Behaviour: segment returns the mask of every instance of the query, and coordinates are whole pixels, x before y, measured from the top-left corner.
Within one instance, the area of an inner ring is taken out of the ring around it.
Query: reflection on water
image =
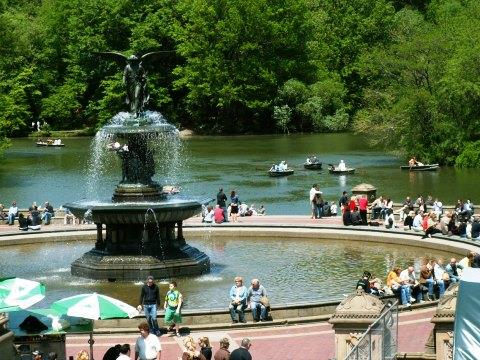
[[[244,277],[248,283],[253,278],[258,278],[266,287],[274,303],[291,303],[310,300],[317,301],[338,300],[342,298],[342,294],[353,291],[357,279],[365,269],[383,279],[393,265],[405,266],[412,263],[418,268],[423,258],[428,256],[448,258],[454,254],[427,250],[412,247],[341,241],[293,239],[289,241],[257,239],[244,239],[240,241],[235,237],[219,239],[211,236],[209,230],[199,241],[188,241],[192,245],[201,249],[211,258],[211,272],[202,276],[175,279],[184,295],[187,308],[224,308],[228,301],[228,291],[233,283],[233,278],[238,275]],[[76,242],[74,243],[54,243],[0,248],[0,275],[5,276],[16,276],[41,281],[47,285],[47,298],[36,307],[45,307],[54,301],[67,296],[87,292],[98,292],[118,298],[132,305],[138,305],[141,282],[111,283],[74,277],[70,273],[70,263],[92,248],[93,242]],[[158,280],[162,293],[166,292],[168,285],[168,279]]]

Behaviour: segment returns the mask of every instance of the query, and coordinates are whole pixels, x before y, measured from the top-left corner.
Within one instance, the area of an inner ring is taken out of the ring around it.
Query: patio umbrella
[[[0,312],[5,312],[18,310],[27,308],[40,301],[45,297],[45,285],[35,281],[19,278],[9,278],[0,280]]]
[[[139,314],[137,309],[119,300],[103,295],[95,293],[90,294],[82,294],[73,296],[56,301],[52,304],[52,308],[56,310],[60,313],[75,317],[79,317],[92,320],[118,318],[131,318]],[[90,348],[90,358],[93,360],[93,330],[91,331],[89,340]]]

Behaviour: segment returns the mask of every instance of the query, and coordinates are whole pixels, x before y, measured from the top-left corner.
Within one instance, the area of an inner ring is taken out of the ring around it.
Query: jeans
[[[229,306],[230,313],[232,321],[236,321],[236,313],[238,313],[238,320],[241,322],[245,322],[245,316],[244,311],[245,307],[246,307],[244,303],[236,304],[231,303]]]
[[[396,290],[399,292],[402,305],[404,305],[410,302],[411,293],[410,292],[410,286],[406,285],[402,285]]]
[[[150,332],[154,334],[159,331],[159,329],[157,321],[157,308],[156,304],[145,304],[144,307],[144,313],[148,324],[151,330]]]
[[[49,212],[44,212],[41,217],[41,220],[44,221],[45,225],[51,224],[50,223],[52,217],[52,214]]]
[[[316,207],[316,218],[322,218],[324,214],[323,209],[323,204],[321,205],[317,204]]]
[[[16,214],[9,213],[8,216],[8,223],[9,225],[13,225],[14,223],[14,219],[15,221]]]
[[[371,220],[374,220],[380,217],[380,215],[382,208],[380,207],[375,207],[372,209],[371,216]]]
[[[426,280],[426,284],[428,288],[428,295],[434,295],[434,290],[435,280],[433,278],[429,278],[427,279]]]
[[[444,295],[445,291],[445,284],[444,280],[440,279],[441,280],[436,280],[437,286],[438,284],[439,292],[439,297],[442,297]]]
[[[251,301],[250,305],[252,313],[253,319],[258,321],[259,319],[263,321],[264,320],[266,320],[267,316],[267,308],[262,304],[258,302]],[[258,314],[259,310],[260,308],[260,314]]]
[[[223,211],[224,221],[224,222],[228,222],[228,214],[227,207],[221,207]]]

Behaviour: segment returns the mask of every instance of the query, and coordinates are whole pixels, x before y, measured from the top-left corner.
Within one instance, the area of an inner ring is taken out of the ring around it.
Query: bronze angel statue
[[[147,88],[147,76],[146,65],[151,64],[161,53],[165,53],[167,51],[159,51],[143,54],[145,55],[132,55],[128,57],[118,52],[97,52],[98,55],[112,59],[118,64],[124,67],[123,82],[126,88],[126,92],[127,96],[126,101],[130,108],[130,112],[136,117],[142,112],[149,99],[149,96]]]

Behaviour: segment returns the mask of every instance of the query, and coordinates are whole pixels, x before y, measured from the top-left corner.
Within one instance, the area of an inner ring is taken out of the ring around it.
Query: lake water
[[[241,201],[258,206],[265,205],[269,214],[309,214],[308,193],[313,183],[318,183],[327,200],[338,200],[343,190],[349,191],[355,185],[366,182],[376,186],[379,194],[383,194],[399,202],[407,195],[414,197],[419,194],[437,196],[445,203],[451,204],[459,198],[470,199],[475,203],[480,202],[479,169],[460,170],[453,168],[442,168],[436,172],[411,173],[399,170],[399,166],[404,164],[403,160],[382,151],[367,148],[364,138],[350,134],[314,134],[314,135],[215,137],[199,137],[183,140],[180,149],[182,161],[174,161],[178,166],[175,171],[157,172],[155,180],[163,184],[179,184],[183,192],[196,196],[214,196],[221,185],[228,192],[233,189],[237,190]],[[48,200],[56,207],[67,202],[91,197],[92,192],[99,198],[110,198],[114,188],[121,177],[120,162],[115,159],[108,164],[108,171],[102,175],[101,180],[92,185],[88,180],[91,138],[67,138],[65,148],[36,148],[34,139],[15,139],[11,148],[6,151],[0,163],[0,201],[8,206],[14,198],[21,208],[26,208],[35,200],[39,205]],[[319,172],[304,170],[302,164],[308,154],[315,154],[324,164],[337,163],[342,159],[351,167],[357,168],[355,175],[340,176],[332,175],[325,169]],[[295,175],[283,178],[271,178],[266,175],[271,165],[285,159],[290,167],[295,169]],[[157,161],[163,165],[159,168],[168,169],[164,164],[175,157],[172,150],[166,150],[164,154],[157,154]]]

